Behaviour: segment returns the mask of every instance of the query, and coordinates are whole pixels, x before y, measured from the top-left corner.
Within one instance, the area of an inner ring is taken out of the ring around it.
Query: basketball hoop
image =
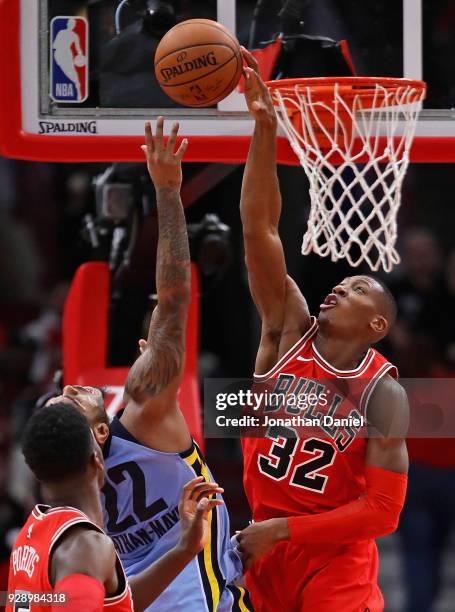
[[[330,256],[333,262],[345,257],[353,267],[365,261],[374,272],[381,267],[388,273],[400,260],[395,247],[397,233],[397,215],[401,202],[401,187],[409,162],[409,153],[417,120],[426,91],[425,82],[405,79],[361,77],[319,78],[293,79],[267,82],[280,123],[310,182],[311,207],[307,231],[303,239],[302,254],[308,254],[312,251],[322,256]]]

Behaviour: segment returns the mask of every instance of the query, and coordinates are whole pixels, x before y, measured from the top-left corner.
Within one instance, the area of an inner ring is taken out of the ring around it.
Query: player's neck
[[[350,370],[354,369],[360,364],[368,349],[364,342],[361,343],[354,340],[347,340],[343,338],[337,338],[333,336],[325,334],[319,330],[316,336],[314,343],[315,347],[326,361],[335,368],[339,370]]]
[[[88,482],[78,479],[73,479],[62,483],[52,483],[52,485],[43,485],[43,496],[46,502],[53,507],[65,507],[67,506],[75,508],[86,514],[89,519],[102,528],[103,524],[102,510],[100,500],[100,493],[97,481]]]

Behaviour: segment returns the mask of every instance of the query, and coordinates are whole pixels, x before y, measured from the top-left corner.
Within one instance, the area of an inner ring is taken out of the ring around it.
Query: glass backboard
[[[287,36],[289,60],[279,63],[274,78],[284,76],[288,62],[303,66],[304,76],[325,76],[327,47],[321,39],[312,47],[293,47],[292,38],[301,34],[347,40],[354,65],[359,75],[422,78],[428,82],[428,95],[418,125],[411,158],[416,161],[455,161],[455,73],[453,69],[455,10],[450,0],[302,0],[285,1],[223,0],[132,0],[122,2],[115,0],[0,0],[0,34],[2,96],[0,102],[0,150],[4,155],[18,158],[64,161],[142,161],[140,147],[144,121],[162,114],[171,120],[179,119],[182,135],[191,139],[186,159],[193,161],[241,162],[245,159],[252,127],[242,94],[236,91],[214,107],[206,109],[179,108],[161,91],[154,77],[153,55],[160,38],[173,22],[198,17],[215,19],[236,33],[241,43],[250,48],[256,48],[282,31]],[[279,162],[293,164],[299,163],[285,139],[281,136],[278,151]]]

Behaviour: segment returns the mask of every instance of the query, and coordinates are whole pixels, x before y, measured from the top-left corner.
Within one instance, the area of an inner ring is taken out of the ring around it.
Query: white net
[[[307,231],[303,237],[302,253],[307,254],[313,251],[321,256],[330,256],[333,262],[344,258],[354,267],[365,261],[374,272],[381,267],[388,273],[400,260],[396,250],[397,228],[397,215],[401,202],[401,187],[409,162],[409,152],[425,90],[424,83],[402,80],[396,85],[369,82],[363,86],[360,78],[355,87],[342,85],[343,78],[331,85],[318,88],[302,80],[288,86],[270,82],[273,99],[278,111],[278,119],[309,180],[311,205]]]

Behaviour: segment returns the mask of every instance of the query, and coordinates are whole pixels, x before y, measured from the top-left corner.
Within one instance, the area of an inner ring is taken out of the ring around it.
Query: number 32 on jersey
[[[279,481],[289,478],[290,485],[319,493],[323,493],[327,484],[328,476],[321,472],[326,468],[332,465],[335,459],[336,451],[332,443],[317,438],[299,439],[295,430],[289,427],[273,426],[268,429],[266,436],[274,440],[268,455],[259,454],[257,459],[259,472],[274,480]],[[293,467],[293,458],[299,447],[301,451],[310,454],[309,458]]]

